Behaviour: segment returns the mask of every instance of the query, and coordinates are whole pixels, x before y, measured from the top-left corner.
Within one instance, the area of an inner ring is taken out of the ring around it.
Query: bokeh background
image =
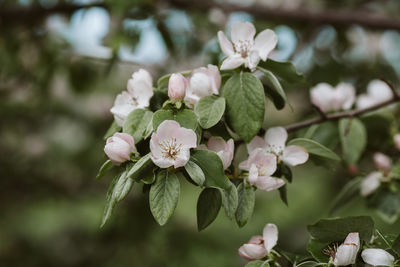
[[[123,90],[132,73],[140,68],[149,69],[155,82],[162,74],[199,67],[209,63],[217,64],[221,57],[216,37],[217,30],[229,31],[232,24],[241,20],[252,21],[258,30],[271,27],[279,36],[278,47],[271,57],[276,60],[289,60],[307,77],[307,84],[285,86],[294,110],[288,108],[278,113],[269,101],[265,126],[282,125],[314,115],[308,100],[308,88],[322,81],[335,84],[341,81],[353,82],[361,92],[370,80],[383,77],[396,84],[400,75],[400,2],[396,0],[240,0],[147,1],[143,0],[76,1],[46,0],[0,0],[0,261],[0,266],[62,266],[242,266],[246,263],[237,255],[237,248],[252,235],[259,234],[267,221],[277,224],[280,231],[279,247],[291,252],[304,253],[308,237],[306,226],[323,217],[327,217],[333,200],[341,188],[352,176],[339,164],[326,167],[312,161],[294,170],[294,182],[288,186],[289,207],[281,201],[278,192],[257,192],[255,213],[248,225],[240,229],[221,212],[215,223],[201,233],[196,230],[196,203],[200,189],[182,181],[182,192],[176,213],[165,227],[158,226],[151,216],[147,197],[138,186],[118,206],[112,218],[103,229],[99,229],[107,188],[112,178],[112,173],[99,181],[94,180],[99,166],[105,161],[103,135],[112,121],[109,110],[117,93]],[[331,216],[358,215],[371,215],[383,233],[397,233],[400,223],[395,220],[389,223],[367,209],[364,200],[356,200]]]

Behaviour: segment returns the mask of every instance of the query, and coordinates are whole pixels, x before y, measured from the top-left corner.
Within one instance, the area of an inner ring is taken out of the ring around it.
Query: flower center
[[[180,151],[182,147],[182,144],[178,144],[176,141],[176,138],[172,138],[169,140],[165,140],[161,143],[158,144],[160,145],[164,158],[167,158],[176,159],[176,158]]]
[[[267,168],[266,168],[263,166],[259,164],[256,164],[256,166],[258,170],[258,176],[266,176],[267,174]]]
[[[268,153],[270,153],[276,155],[278,158],[283,155],[283,153],[284,147],[280,146],[272,145],[268,145],[267,149],[266,149]]]
[[[253,45],[253,41],[247,40],[238,40],[234,45],[234,46],[236,53],[239,53],[242,57],[243,58],[247,58],[248,55]]]

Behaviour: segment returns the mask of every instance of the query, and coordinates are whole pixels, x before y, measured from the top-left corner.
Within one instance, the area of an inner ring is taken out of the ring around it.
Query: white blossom
[[[394,261],[394,257],[389,253],[386,251],[382,249],[370,248],[371,249],[367,249],[363,250],[361,256],[364,262],[370,265],[375,266],[393,266]]]
[[[213,136],[208,139],[207,146],[202,145],[197,148],[200,149],[207,149],[216,152],[219,157],[221,158],[223,165],[224,169],[227,169],[231,164],[233,159],[234,153],[234,142],[232,138],[227,141],[220,137],[215,137]]]
[[[357,255],[360,245],[359,233],[349,233],[343,243],[338,247],[334,257],[334,261],[333,262],[335,266],[346,266],[355,263]]]
[[[311,89],[310,96],[311,94],[311,101],[314,105],[318,107],[324,112],[330,112],[335,111],[346,110],[350,109],[353,105],[355,101],[355,91],[354,87],[350,84],[346,83],[339,83],[336,87],[332,87],[332,86],[326,83],[320,83]]]
[[[367,92],[366,94],[362,94],[358,96],[356,104],[358,109],[362,109],[370,107],[391,99],[393,96],[393,94],[389,86],[384,82],[380,80],[373,80],[368,84],[367,88]]]

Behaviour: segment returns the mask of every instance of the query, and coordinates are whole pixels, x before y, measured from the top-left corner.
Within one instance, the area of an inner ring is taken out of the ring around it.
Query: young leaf
[[[208,150],[195,150],[192,154],[190,160],[199,166],[202,170],[204,174],[205,178],[204,186],[209,187],[218,188],[223,190],[223,201],[224,207],[228,217],[232,218],[235,214],[237,208],[238,202],[238,195],[236,187],[233,185],[225,175],[221,159],[219,157],[216,153]]]
[[[108,191],[106,199],[106,204],[103,216],[101,226],[99,227],[103,227],[106,222],[110,217],[114,208],[116,203],[122,200],[129,192],[132,187],[133,183],[133,180],[127,175],[127,171],[124,171],[124,172],[117,176],[113,181]]]
[[[350,165],[355,164],[359,159],[364,151],[366,145],[367,137],[367,133],[363,124],[361,121],[355,118],[350,119],[341,119],[339,122],[339,131],[342,149],[343,155],[344,160]]]
[[[198,232],[204,229],[213,222],[216,218],[218,214],[222,204],[222,199],[220,190],[213,188],[205,188],[201,193],[198,199],[197,206],[197,218]]]
[[[132,135],[136,144],[143,140],[146,135],[146,131],[152,121],[153,112],[142,109],[136,109],[129,114],[124,123],[123,128],[123,132]]]
[[[334,242],[344,240],[349,233],[354,232],[358,232],[361,240],[367,242],[371,239],[374,229],[374,222],[370,217],[366,216],[360,216],[358,217],[348,217],[336,219],[323,219],[319,221],[313,225],[309,225],[307,228],[310,234],[316,241],[323,242]]]
[[[300,146],[306,149],[309,154],[311,154],[328,159],[339,161],[341,160],[339,156],[331,150],[321,144],[320,144],[313,140],[304,138],[298,138],[292,140],[287,144],[290,145],[295,145]]]
[[[147,176],[146,174],[154,169],[154,165],[150,157],[150,153],[144,156],[137,161],[129,170],[127,175],[131,178],[138,182],[144,177]]]
[[[255,261],[251,261],[247,263],[245,267],[268,267],[270,266],[269,263],[266,262],[265,264],[264,261],[260,260],[253,260]]]
[[[103,138],[104,138],[104,140],[114,135],[114,133],[119,132],[121,129],[121,127],[114,121],[109,128]]]
[[[151,187],[149,195],[150,208],[154,218],[160,225],[164,225],[168,220],[173,213],[178,203],[180,192],[180,184],[177,176],[173,173],[166,170],[162,170],[157,174],[156,181]]]
[[[253,213],[255,202],[255,193],[254,189],[250,186],[246,186],[243,182],[237,187],[238,193],[238,205],[236,213],[236,221],[239,227],[243,227],[251,217]]]
[[[270,71],[279,78],[279,79],[288,83],[295,84],[304,82],[305,78],[302,74],[298,73],[294,66],[291,62],[281,62],[268,59],[267,61],[259,63],[259,66]]]
[[[363,177],[358,177],[351,180],[343,187],[341,191],[336,197],[333,201],[333,204],[331,209],[330,210],[330,214],[331,214],[338,209],[343,206],[350,202],[353,199],[359,196],[360,186]]]
[[[261,67],[257,67],[257,69],[261,71],[266,79],[267,85],[277,93],[282,99],[284,104],[288,102],[286,94],[281,85],[278,79],[272,72],[265,69]]]
[[[250,142],[253,137],[257,134],[261,127],[264,119],[265,103],[264,89],[260,81],[250,73],[244,72],[240,72],[242,73],[233,75],[225,84],[223,88],[223,93],[226,100],[226,112],[228,123],[235,132],[246,142]]]
[[[196,129],[198,124],[197,122],[197,118],[196,114],[192,111],[187,109],[183,109],[183,110],[176,111],[170,110],[158,110],[158,111],[154,113],[152,121],[153,125],[153,129],[156,130],[161,123],[165,120],[173,120],[177,121],[180,125],[180,126],[185,128],[192,129],[194,132]]]
[[[219,97],[213,95],[207,96],[200,99],[195,108],[195,112],[199,118],[199,123],[203,129],[208,129],[217,124],[221,119],[224,113],[225,109],[225,100],[223,97]]]
[[[101,166],[97,175],[96,178],[98,180],[104,176],[106,172],[107,172],[112,169],[115,165],[110,161],[112,160],[106,160],[108,161],[104,162],[102,166]]]
[[[191,178],[197,185],[202,186],[205,180],[205,178],[204,174],[202,170],[197,164],[190,160],[189,160],[184,167],[187,173],[188,173]]]

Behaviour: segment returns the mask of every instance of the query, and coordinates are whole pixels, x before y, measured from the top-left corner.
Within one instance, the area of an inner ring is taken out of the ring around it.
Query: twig
[[[328,121],[335,121],[344,118],[348,118],[357,117],[362,115],[379,109],[384,107],[395,103],[400,102],[400,98],[397,94],[395,90],[394,92],[397,96],[398,97],[394,96],[393,98],[367,108],[342,112],[331,114],[326,114],[326,117],[321,117],[314,119],[309,120],[288,125],[284,128],[289,132],[291,132],[296,131],[300,129],[308,127],[312,125],[319,124]]]
[[[391,90],[393,94],[393,97],[397,99],[399,99],[400,97],[393,85],[385,79],[384,78],[380,78],[380,80],[381,80],[387,84]]]
[[[320,114],[321,118],[322,118],[326,119],[326,115],[319,106],[318,106],[314,104],[312,104],[312,107]]]

